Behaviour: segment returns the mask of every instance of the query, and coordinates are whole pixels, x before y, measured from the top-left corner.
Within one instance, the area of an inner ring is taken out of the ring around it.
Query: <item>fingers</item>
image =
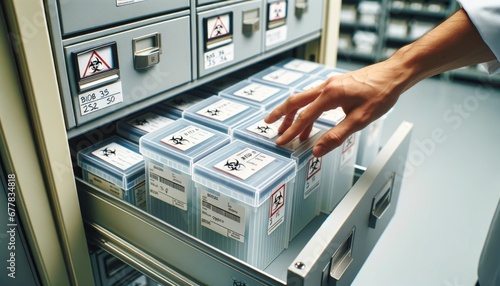
[[[275,122],[283,116],[293,113],[295,115],[296,111],[301,108],[305,106],[315,99],[321,92],[320,86],[291,96],[287,100],[282,103],[267,115],[264,121],[269,124]]]
[[[316,157],[320,157],[340,146],[350,136],[363,128],[361,121],[357,119],[352,114],[351,116],[347,115],[345,119],[336,126],[332,128],[325,133],[318,139],[313,148],[313,155]]]
[[[280,131],[283,131],[281,136],[276,140],[276,144],[281,145],[288,143],[300,134],[300,139],[307,139],[315,121],[325,110],[330,108],[328,106],[332,105],[332,103],[328,103],[328,98],[320,95],[308,106],[301,111],[293,123],[285,128],[280,128]]]

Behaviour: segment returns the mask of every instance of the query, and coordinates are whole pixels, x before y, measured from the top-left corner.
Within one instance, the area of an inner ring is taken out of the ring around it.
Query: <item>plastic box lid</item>
[[[249,80],[256,82],[259,82],[276,86],[284,88],[289,88],[293,89],[309,78],[309,75],[299,72],[282,68],[275,66],[271,66],[249,77]]]
[[[294,179],[296,171],[295,163],[292,159],[286,158],[270,151],[248,143],[236,140],[217,151],[196,162],[193,169],[193,180],[199,184],[238,200],[249,205],[256,207],[260,205],[270,197],[272,191],[291,180]]]
[[[81,168],[102,178],[124,189],[129,189],[145,180],[144,162],[143,157],[139,152],[138,145],[134,143],[117,136],[113,136],[86,148],[78,152],[77,157],[77,163]]]
[[[279,87],[256,82],[252,82],[248,80],[243,80],[219,92],[219,96],[232,99],[254,107],[259,108],[264,111],[269,110],[276,106],[292,94],[291,89]]]
[[[288,58],[274,65],[275,66],[304,73],[306,74],[313,75],[320,73],[324,68],[325,66],[321,64],[314,62],[296,58]]]
[[[298,92],[299,92],[311,89],[316,87],[323,83],[326,79],[321,77],[313,76],[311,77],[299,85],[297,87],[295,91]]]
[[[185,110],[209,97],[214,95],[213,93],[209,93],[205,91],[197,89],[194,89],[180,94],[162,102],[161,104],[171,109],[171,113],[174,114],[180,118]]]
[[[232,129],[249,118],[253,117],[260,113],[259,109],[228,99],[217,96],[212,96],[193,106],[184,111],[183,117],[189,120],[214,129],[227,134],[231,133]]]
[[[263,120],[265,116],[261,115],[250,120],[234,129],[233,134],[234,139],[245,141],[272,151],[286,157],[296,160],[297,168],[300,169],[312,155],[312,149],[316,140],[325,132],[316,125],[313,128],[308,139],[304,140],[300,140],[298,137],[287,144],[282,146],[279,146],[274,143],[279,136],[278,129],[282,121],[280,120],[274,123],[270,124],[265,123]]]
[[[340,107],[333,109],[323,112],[323,114],[318,118],[316,122],[321,125],[328,129],[337,125],[344,119],[346,115],[341,107]]]
[[[139,150],[143,156],[154,160],[188,174],[192,174],[192,167],[193,163],[225,145],[230,144],[230,137],[227,135],[184,119],[179,119],[173,123],[147,135],[141,138]]]
[[[174,122],[179,117],[165,109],[153,107],[126,117],[122,119],[117,122],[117,133],[121,136],[136,143],[139,143],[139,138],[147,134]]]
[[[350,71],[342,69],[336,68],[326,67],[316,76],[321,77],[322,77],[326,79],[332,76],[337,75],[344,74]]]

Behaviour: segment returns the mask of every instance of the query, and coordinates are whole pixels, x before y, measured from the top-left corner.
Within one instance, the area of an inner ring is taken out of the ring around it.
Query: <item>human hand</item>
[[[346,114],[345,119],[329,130],[318,139],[313,149],[314,156],[320,157],[338,147],[352,134],[360,130],[390,110],[406,87],[405,82],[406,76],[405,72],[394,68],[389,61],[379,63],[345,74],[332,76],[320,85],[314,88],[291,96],[284,102],[273,110],[265,119],[265,123],[272,123],[284,116],[283,122],[278,131],[282,135],[275,141],[279,146],[287,143],[297,136],[302,139],[307,138],[316,119],[325,111],[339,107],[343,109]],[[298,115],[295,120],[296,111],[307,105]]]

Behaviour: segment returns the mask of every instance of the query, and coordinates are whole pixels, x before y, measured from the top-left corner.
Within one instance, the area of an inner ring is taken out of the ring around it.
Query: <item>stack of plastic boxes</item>
[[[291,90],[287,88],[283,88],[250,81],[248,80],[243,80],[219,92],[219,96],[240,102],[244,104],[258,108],[264,111],[270,111],[275,107],[282,102],[292,94]]]
[[[220,96],[212,96],[193,106],[184,111],[183,116],[186,119],[200,124],[230,135],[232,131],[236,126],[260,113],[259,109],[231,100],[219,97]]]
[[[193,173],[197,195],[197,210],[201,220],[200,229],[201,239],[219,249],[260,269],[264,269],[288,246],[291,203],[291,193],[293,189],[293,180],[295,176],[295,165],[293,160],[283,157],[265,149],[237,140],[195,163]]]
[[[321,205],[322,212],[329,213],[335,208],[352,186],[354,177],[356,159],[359,142],[359,133],[357,132],[349,137],[342,145],[330,152],[333,154],[335,165],[334,163],[333,182],[332,189],[328,192],[324,192]],[[327,130],[337,125],[345,118],[345,114],[341,108],[338,108],[324,112],[315,123],[323,129]]]
[[[77,159],[78,164],[82,169],[84,180],[115,196],[136,206],[144,210],[146,209],[145,188],[145,174],[143,157],[139,152],[138,145],[117,136],[113,136],[78,152]]]
[[[294,90],[311,76],[304,73],[275,66],[271,66],[249,77],[251,81],[290,89]]]
[[[144,157],[146,164],[146,192],[148,212],[168,223],[196,237],[198,225],[198,217],[193,208],[195,197],[192,176],[192,169],[194,162],[230,143],[229,136],[183,119],[179,119],[173,123],[141,138],[140,143],[140,151]]]
[[[278,137],[278,131],[281,121],[278,121],[272,124],[267,124],[263,121],[264,115],[253,119],[235,129],[233,133],[233,138],[254,144],[267,149],[273,152],[294,160],[297,166],[297,172],[294,191],[292,192],[293,198],[291,229],[290,239],[294,238],[312,219],[319,214],[321,203],[320,199],[324,192],[331,192],[334,160],[332,152],[321,158],[317,158],[313,156],[312,151],[314,144],[324,132],[315,126],[306,140],[300,140],[298,137],[284,146],[276,146],[275,141]]]
[[[136,143],[139,143],[139,138],[147,134],[163,127],[173,122],[180,117],[168,111],[165,106],[165,109],[155,108],[151,108],[146,110],[124,118],[117,122],[117,132],[120,136],[129,140]]]
[[[209,97],[213,95],[201,90],[196,89],[175,96],[169,99],[162,102],[161,104],[165,106],[170,109],[170,113],[177,117],[177,118],[181,118],[185,110],[191,107]]]

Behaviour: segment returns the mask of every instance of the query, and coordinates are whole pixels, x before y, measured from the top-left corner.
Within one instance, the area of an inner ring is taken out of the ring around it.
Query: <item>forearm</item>
[[[387,60],[387,64],[406,70],[404,77],[404,91],[418,82],[424,79],[453,69],[494,60],[495,56],[483,40],[463,9],[461,9],[441,24],[418,40],[398,50],[391,58]]]

